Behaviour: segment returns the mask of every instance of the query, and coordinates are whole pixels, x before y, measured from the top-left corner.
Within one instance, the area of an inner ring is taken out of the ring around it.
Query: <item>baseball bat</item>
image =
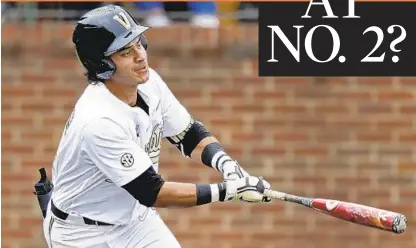
[[[375,228],[399,234],[403,233],[407,227],[407,218],[402,214],[355,203],[328,199],[304,197],[293,195],[269,189],[265,190],[264,195],[273,199],[277,199],[288,202],[296,203],[313,209],[339,219],[353,223]]]

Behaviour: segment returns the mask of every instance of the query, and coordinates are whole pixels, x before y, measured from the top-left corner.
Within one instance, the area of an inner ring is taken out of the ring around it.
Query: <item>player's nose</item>
[[[137,57],[139,56],[135,57],[135,63],[140,64],[141,64],[145,63],[145,59],[142,57]]]
[[[144,52],[143,52],[139,49],[135,49],[135,62],[143,62],[145,60],[145,56]]]

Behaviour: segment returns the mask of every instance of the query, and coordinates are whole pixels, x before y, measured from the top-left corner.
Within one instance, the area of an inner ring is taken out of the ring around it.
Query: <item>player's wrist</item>
[[[227,191],[226,183],[220,183],[216,184],[196,184],[197,194],[197,201],[196,205],[202,205],[206,204],[220,201],[224,201],[226,197]]]
[[[207,145],[206,145],[201,154],[201,159],[202,163],[208,166],[213,168],[222,173],[224,173],[224,167],[226,164],[235,163],[233,159],[227,154],[223,148],[218,142],[214,142]]]

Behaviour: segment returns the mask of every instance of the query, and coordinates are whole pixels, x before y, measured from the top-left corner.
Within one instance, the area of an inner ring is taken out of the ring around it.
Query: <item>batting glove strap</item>
[[[218,183],[219,195],[219,201],[224,202],[226,198],[227,192],[227,187],[226,183],[220,183],[219,185]]]
[[[235,199],[237,193],[237,189],[238,185],[234,182],[228,183],[225,182],[223,183],[218,184],[219,190],[219,201],[223,202],[230,201]]]

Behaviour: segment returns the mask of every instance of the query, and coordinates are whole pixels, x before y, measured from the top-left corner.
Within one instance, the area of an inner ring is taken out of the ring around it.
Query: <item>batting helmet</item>
[[[128,44],[135,39],[140,36],[141,43],[147,50],[147,41],[143,33],[149,28],[138,23],[127,10],[119,6],[113,5],[108,5],[91,10],[84,15],[77,23],[73,33],[72,40],[75,46],[76,53],[80,61],[87,71],[89,80],[104,80],[109,79],[116,70],[116,66],[109,57],[111,55]]]

